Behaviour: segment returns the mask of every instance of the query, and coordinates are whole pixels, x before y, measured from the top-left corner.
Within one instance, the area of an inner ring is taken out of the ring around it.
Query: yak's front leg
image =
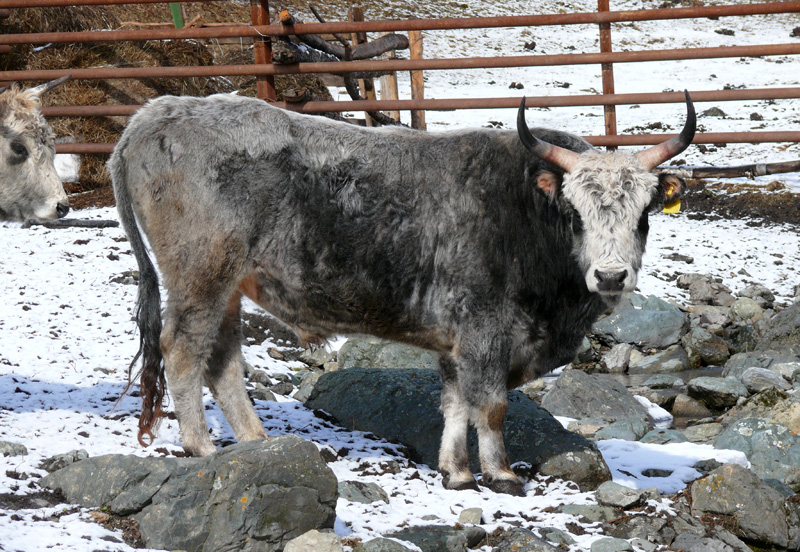
[[[496,492],[524,496],[523,484],[511,469],[504,444],[502,428],[507,408],[507,387],[511,356],[509,339],[504,335],[488,331],[464,340],[459,347],[458,369],[459,387],[462,395],[470,407],[470,420],[477,430],[481,465],[483,473],[483,483]]]
[[[477,484],[469,467],[467,444],[467,433],[469,424],[470,408],[461,395],[458,384],[457,367],[452,357],[442,354],[439,361],[440,375],[443,387],[441,399],[441,408],[444,419],[444,425],[439,456],[439,470],[443,477],[443,484],[445,488],[455,490],[478,490]]]

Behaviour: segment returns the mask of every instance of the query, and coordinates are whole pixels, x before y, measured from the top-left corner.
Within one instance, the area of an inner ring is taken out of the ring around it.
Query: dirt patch
[[[800,194],[790,192],[779,186],[769,186],[765,188],[745,185],[736,185],[728,183],[698,181],[690,183],[690,189],[685,197],[684,208],[691,218],[701,218],[715,217],[731,219],[749,219],[753,225],[770,224],[791,224],[800,225]]]

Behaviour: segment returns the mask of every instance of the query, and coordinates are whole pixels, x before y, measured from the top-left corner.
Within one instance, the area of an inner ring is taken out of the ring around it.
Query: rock
[[[764,335],[757,343],[756,349],[760,351],[767,350],[786,350],[787,347],[793,347],[792,353],[800,352],[800,301],[796,301],[795,303],[778,313],[771,319],[769,328],[765,331]]]
[[[613,508],[606,506],[565,504],[557,507],[559,512],[585,519],[588,523],[597,523],[595,522],[605,523],[619,516],[618,512]]]
[[[614,345],[610,351],[604,355],[603,360],[609,373],[624,373],[627,371],[633,346],[626,343],[621,343]]]
[[[268,389],[276,395],[287,396],[291,394],[294,390],[294,386],[289,382],[279,382]]]
[[[752,470],[763,479],[776,479],[796,492],[800,490],[800,436],[794,434],[785,426],[767,418],[745,418],[737,421],[720,434],[715,441],[715,448],[738,450],[744,453],[750,462]]]
[[[578,370],[565,370],[556,381],[554,387],[542,398],[542,406],[554,415],[581,419],[586,418],[599,419],[610,423],[627,418],[649,419],[646,409],[629,393],[625,386],[610,376],[600,374],[590,375]]]
[[[645,381],[643,385],[652,389],[670,389],[684,385],[684,381],[677,376],[669,374],[656,374]]]
[[[710,443],[714,441],[724,428],[722,424],[718,423],[704,423],[691,426],[684,429],[683,433],[688,441],[695,443]]]
[[[466,524],[472,524],[477,525],[483,523],[483,510],[480,508],[468,508],[461,511],[458,519],[459,523]]]
[[[672,413],[675,418],[691,418],[700,419],[712,416],[712,412],[701,402],[684,394],[679,394],[675,399],[672,410]]]
[[[660,311],[632,309],[613,314],[596,322],[592,331],[600,338],[617,343],[628,343],[641,347],[663,349],[678,342],[687,329],[688,325],[686,316],[679,311]]]
[[[0,441],[0,456],[6,457],[17,456],[24,456],[28,454],[28,450],[24,445],[16,443],[5,441]]]
[[[353,550],[353,552],[411,552],[411,549],[400,544],[393,540],[381,538],[377,538],[358,545]]]
[[[608,422],[594,419],[581,419],[583,420],[570,421],[567,427],[568,430],[588,438],[594,437],[598,431],[608,426]]]
[[[791,385],[779,375],[771,370],[763,368],[751,367],[744,371],[741,376],[740,381],[743,383],[750,393],[757,393],[772,388],[784,390],[792,389]]]
[[[576,355],[575,361],[579,363],[584,363],[591,362],[594,358],[594,351],[592,347],[591,343],[587,337],[584,337],[581,344],[579,349]]]
[[[552,545],[536,536],[533,532],[522,528],[514,527],[504,532],[500,543],[492,548],[492,552],[560,552],[561,548]]]
[[[673,345],[660,352],[644,357],[640,360],[631,363],[628,368],[628,374],[642,374],[671,372],[679,372],[690,368],[689,358],[680,345]]]
[[[730,314],[731,320],[735,323],[752,323],[760,320],[763,315],[763,310],[756,301],[747,297],[743,297],[733,302],[730,307]]]
[[[270,389],[259,383],[257,383],[254,389],[249,392],[249,393],[253,400],[258,400],[276,402],[277,400],[276,396]]]
[[[730,321],[729,315],[730,309],[729,307],[723,307],[708,305],[690,305],[687,309],[689,313],[699,315],[701,323],[709,326],[713,325],[721,327],[727,325]]]
[[[681,312],[680,309],[676,306],[653,295],[649,295],[641,305],[641,310],[662,311],[677,312]]]
[[[313,370],[307,375],[301,381],[298,389],[293,398],[301,402],[305,402],[311,394],[316,383],[325,371],[319,370]]]
[[[388,504],[389,500],[388,494],[381,487],[374,483],[365,483],[357,481],[342,481],[338,483],[338,492],[340,497],[351,502],[368,504],[378,501],[382,501]]]
[[[777,389],[769,389],[754,395],[741,404],[729,410],[721,419],[722,425],[729,426],[738,420],[751,417],[760,418],[770,418],[787,427],[795,434],[800,434],[800,398],[797,394],[791,395]]]
[[[337,482],[333,473],[322,460],[316,446],[295,436],[288,435],[271,439],[237,443],[204,458],[142,458],[130,455],[105,455],[76,462],[41,479],[42,487],[62,492],[68,501],[85,507],[106,508],[110,514],[134,516],[145,544],[149,548],[204,552],[233,549],[245,551],[281,551],[290,540],[311,530],[333,527],[337,497]]]
[[[321,532],[316,530],[312,530],[304,534],[289,541],[284,549],[284,552],[308,552],[313,550],[315,552],[343,552],[343,548],[340,537],[332,532]]]
[[[312,367],[320,367],[327,363],[332,361],[335,359],[335,355],[328,351],[326,347],[322,346],[303,350],[297,357],[298,360]]]
[[[756,351],[752,352],[738,353],[732,356],[725,364],[722,374],[723,377],[733,377],[739,379],[746,369],[753,367],[772,369],[773,365],[787,363],[791,363],[800,361],[800,357],[790,352],[772,351]]]
[[[576,541],[568,534],[556,528],[547,527],[545,528],[540,528],[539,533],[542,539],[550,543],[557,545],[571,545],[576,544]]]
[[[770,366],[770,369],[779,375],[787,381],[795,384],[800,383],[800,362],[779,362]]]
[[[667,544],[673,540],[675,535],[674,530],[667,526],[667,520],[662,518],[632,515],[624,518],[609,525],[605,532],[608,536],[620,539],[625,539],[638,538],[650,541],[657,544]]]
[[[429,370],[390,370],[351,368],[325,374],[319,380],[306,404],[309,408],[325,410],[342,425],[352,430],[369,431],[386,439],[400,442],[408,446],[411,460],[437,468],[443,420],[439,409],[441,386],[437,373]],[[539,473],[572,480],[585,490],[591,490],[610,478],[610,473],[595,445],[583,438],[566,430],[548,413],[521,392],[510,392],[508,408],[502,430],[510,462],[526,462],[536,467]],[[479,472],[477,441],[474,430],[470,430],[469,445],[472,472]]]
[[[723,366],[730,356],[730,350],[726,342],[721,338],[713,334],[706,329],[696,326],[680,340],[689,359],[689,363],[692,368],[697,368],[701,366]]]
[[[689,440],[682,432],[672,429],[654,429],[643,436],[639,441],[643,443],[661,444],[685,442]]]
[[[688,290],[693,283],[700,281],[713,282],[715,281],[713,276],[709,274],[688,273],[686,274],[682,274],[677,278],[676,283],[677,287],[681,289]]]
[[[596,498],[601,505],[625,509],[631,508],[642,504],[646,499],[646,494],[641,490],[633,489],[611,481],[608,481],[599,486],[596,492]]]
[[[730,378],[706,377],[698,377],[689,381],[687,385],[689,395],[694,398],[701,401],[712,410],[721,410],[735,405],[740,398],[747,398],[749,394],[746,387],[737,380]]]
[[[790,522],[796,523],[797,513],[792,520],[791,508],[780,493],[761,481],[755,473],[737,464],[725,464],[704,478],[696,481],[691,485],[692,513],[696,516],[711,514],[730,516],[737,536],[757,543],[761,546],[773,546],[785,549],[800,546],[800,533],[795,526],[790,530]]]
[[[647,432],[649,428],[647,422],[640,418],[627,418],[613,423],[597,431],[594,438],[598,440],[607,439],[618,439],[630,441],[637,441],[643,437]]]
[[[722,284],[709,279],[698,279],[689,285],[690,303],[694,305],[703,304],[726,307],[730,306],[734,303],[735,299],[731,293],[731,290]]]
[[[258,383],[266,387],[273,385],[273,381],[265,371],[258,369],[254,369],[249,372],[248,381],[254,384]]]
[[[633,551],[633,548],[627,540],[609,537],[605,537],[592,542],[590,552],[622,552]]]
[[[640,396],[647,399],[651,403],[663,409],[667,412],[671,411],[673,408],[674,402],[678,394],[678,391],[674,389],[652,389],[645,387],[641,388],[631,390],[636,396]]]
[[[410,542],[416,545],[424,552],[462,552],[480,543],[486,536],[486,531],[480,527],[472,526],[455,529],[447,526],[437,525],[430,526],[418,526],[405,529],[384,536]]]
[[[355,336],[349,338],[340,349],[337,356],[339,369],[346,369],[354,367],[367,368],[388,368],[438,370],[438,358],[436,354],[424,349],[377,338],[372,336]]]
[[[718,539],[690,534],[685,533],[678,536],[672,544],[673,550],[681,550],[685,552],[733,552],[736,550],[724,542]]]
[[[51,473],[61,469],[73,463],[89,458],[88,452],[84,449],[74,450],[64,454],[58,455],[42,460],[39,464],[39,468]]]
[[[763,309],[772,308],[775,298],[774,294],[766,287],[760,284],[754,284],[745,288],[736,294],[740,296],[752,299]]]

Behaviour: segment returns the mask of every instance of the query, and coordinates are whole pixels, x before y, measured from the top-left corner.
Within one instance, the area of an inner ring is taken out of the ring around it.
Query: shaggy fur
[[[598,154],[583,140],[562,132],[534,128],[538,138],[584,154],[574,178],[535,157],[522,146],[514,132],[483,129],[429,134],[406,129],[367,129],[276,109],[256,99],[220,95],[204,99],[165,97],[150,102],[132,118],[109,163],[119,211],[141,271],[137,317],[141,330],[143,360],[141,438],[149,435],[161,411],[164,372],[171,389],[186,451],[200,456],[214,452],[203,415],[201,384],[205,377],[239,440],[259,438],[265,435],[244,391],[239,332],[239,302],[244,293],[306,337],[368,333],[425,347],[440,353],[445,426],[439,464],[449,489],[475,486],[467,461],[466,432],[469,422],[477,426],[484,479],[495,491],[521,493],[521,483],[510,470],[500,431],[508,389],[571,361],[587,329],[619,294],[590,291],[587,271],[628,266],[634,283],[646,238],[646,212],[663,200],[657,177],[645,173],[631,156]],[[156,256],[169,295],[161,329],[157,277],[136,226],[137,219]]]
[[[67,214],[69,204],[66,194],[54,166],[55,150],[53,133],[40,112],[40,101],[41,87],[23,90],[15,85],[10,89],[0,93],[0,221],[50,220]]]

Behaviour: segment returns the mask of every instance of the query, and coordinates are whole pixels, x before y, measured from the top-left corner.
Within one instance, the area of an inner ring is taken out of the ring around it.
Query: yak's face
[[[562,209],[571,220],[575,258],[584,273],[587,287],[590,291],[605,294],[616,294],[635,290],[649,229],[648,214],[661,208],[667,203],[676,199],[685,191],[686,185],[681,179],[670,175],[656,176],[641,166],[635,156],[618,153],[603,154],[585,153],[571,172],[564,175],[560,195]]]

